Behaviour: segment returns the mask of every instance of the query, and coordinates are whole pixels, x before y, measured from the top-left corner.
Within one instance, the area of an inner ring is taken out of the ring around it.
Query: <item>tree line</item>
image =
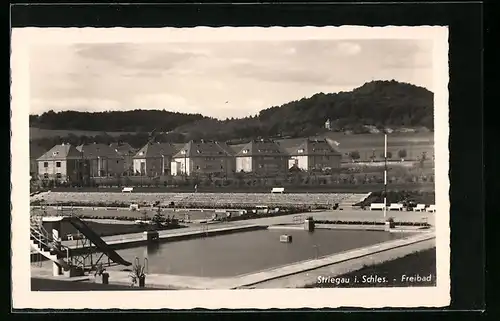
[[[35,127],[45,129],[70,130],[78,130],[108,132],[149,132],[155,129],[159,131],[170,131],[181,125],[207,118],[199,114],[187,114],[162,110],[138,110],[122,111],[88,112],[68,111],[55,112],[51,110],[40,115],[29,115],[30,127]]]
[[[209,139],[237,143],[242,141],[264,137],[277,138],[289,138],[319,135],[325,132],[325,120],[330,119],[332,131],[342,132],[365,133],[369,132],[367,124],[381,129],[406,127],[411,128],[424,127],[433,131],[433,93],[424,88],[398,82],[394,81],[372,81],[352,91],[326,94],[319,93],[310,97],[262,110],[258,115],[238,119],[230,118],[222,120],[196,115],[149,110],[117,111],[94,113],[70,111],[56,113],[52,111],[39,115],[30,115],[30,127],[56,129],[91,130],[108,132],[115,131],[127,131],[136,133],[112,137],[104,134],[91,137],[77,136],[45,138],[43,144],[48,144],[46,140],[73,142],[80,143],[84,141],[107,142],[125,141],[135,147],[143,146],[148,140],[148,132],[155,129],[161,133],[156,141],[181,143],[194,139]]]

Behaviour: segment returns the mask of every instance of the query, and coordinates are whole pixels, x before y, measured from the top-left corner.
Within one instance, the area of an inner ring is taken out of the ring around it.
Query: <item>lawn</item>
[[[58,136],[63,137],[67,136],[71,134],[78,136],[93,136],[102,135],[104,132],[96,131],[72,130],[61,130],[43,129],[32,127],[30,127],[30,139],[37,139],[49,137],[53,137]],[[114,136],[118,136],[128,134],[136,134],[136,132],[106,132],[107,135]]]
[[[317,283],[306,286],[307,288],[342,287],[385,287],[389,286],[396,287],[421,286],[436,286],[436,249],[434,248],[420,252],[411,254],[399,259],[383,263],[378,265],[365,267],[358,271],[335,277],[338,278],[349,278],[350,280],[357,279],[359,283],[351,282],[337,285],[329,283]],[[402,281],[402,275],[412,276],[416,275],[425,276],[431,275],[431,281],[417,282]],[[370,276],[386,278],[387,283],[363,283],[361,280]]]
[[[384,183],[375,183],[373,184],[349,184],[306,186],[285,186],[286,193],[366,193],[384,189]],[[255,193],[270,193],[271,186],[230,186],[225,187],[199,186],[198,193]],[[193,187],[165,187],[159,186],[157,187],[134,187],[134,193],[185,193],[193,193]],[[56,187],[51,189],[54,192],[114,192],[121,193],[122,189],[117,187],[113,188],[108,188],[88,187],[83,188],[63,187]],[[403,183],[399,184],[391,184],[389,187],[390,190],[434,190],[434,183]]]

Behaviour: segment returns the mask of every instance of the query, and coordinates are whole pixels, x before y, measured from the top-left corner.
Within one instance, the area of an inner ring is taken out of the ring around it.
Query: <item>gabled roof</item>
[[[60,145],[56,145],[36,160],[39,161],[44,161],[59,160],[78,159],[82,159],[82,153],[75,147],[69,144],[62,144]]]
[[[237,144],[233,145],[228,145],[229,147],[232,151],[234,155],[235,155],[242,150],[243,147],[247,145],[248,144]]]
[[[175,154],[179,151],[179,146],[175,144],[169,143],[148,143],[139,150],[133,158],[138,159],[149,158],[153,158],[165,156],[171,156]]]
[[[130,144],[126,143],[113,143],[109,145],[111,149],[115,150],[118,154],[119,155],[124,156],[133,154],[134,156],[137,150],[133,148]]]
[[[293,155],[342,155],[327,139],[312,139],[308,138],[308,139],[303,140],[303,142],[294,148],[290,148],[290,154]],[[300,149],[303,152],[299,152]]]
[[[205,140],[197,141],[192,140],[184,145],[173,157],[175,158],[194,157],[222,157],[231,156],[235,153],[233,151],[226,143],[213,141],[203,141]]]
[[[47,150],[43,147],[35,143],[30,142],[30,149],[29,153],[30,159],[37,159],[43,155]]]
[[[271,140],[253,140],[244,146],[235,156],[280,156],[278,155],[286,156],[288,155],[287,151],[278,143]]]
[[[120,158],[120,155],[112,148],[109,146],[110,145],[93,143],[94,144],[90,144],[80,145],[76,148],[83,153],[83,157],[89,159],[93,159],[98,157],[109,158],[114,158],[112,159]]]

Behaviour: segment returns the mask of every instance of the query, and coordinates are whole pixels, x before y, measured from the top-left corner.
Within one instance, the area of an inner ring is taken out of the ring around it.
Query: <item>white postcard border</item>
[[[190,309],[195,308],[222,309],[317,308],[356,307],[371,308],[394,307],[440,307],[450,305],[450,244],[449,211],[449,162],[448,139],[449,133],[448,108],[448,28],[431,26],[411,27],[376,27],[346,26],[342,27],[307,27],[237,28],[233,27],[215,28],[200,27],[194,28],[131,29],[119,28],[106,29],[90,28],[13,28],[12,34],[11,73],[12,77],[11,132],[11,146],[12,168],[11,172],[12,280],[12,296],[13,308],[52,309],[80,309],[84,308],[99,309]],[[434,41],[434,78],[435,156],[436,212],[440,214],[436,217],[437,287],[387,288],[312,289],[192,290],[160,291],[66,292],[31,292],[30,287],[29,231],[29,141],[29,46],[36,44],[63,43],[132,42],[137,43],[196,41],[293,40],[308,39],[429,39]]]

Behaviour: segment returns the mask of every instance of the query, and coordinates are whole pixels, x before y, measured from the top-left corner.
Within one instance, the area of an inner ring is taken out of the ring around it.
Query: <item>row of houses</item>
[[[67,144],[57,145],[37,158],[33,165],[36,169],[31,168],[32,174],[41,179],[48,179],[64,181],[71,181],[80,180],[84,177],[97,177],[133,175],[140,176],[173,176],[207,174],[229,175],[236,172],[250,172],[258,174],[274,174],[285,173],[292,168],[302,169],[306,171],[340,167],[341,155],[332,143],[326,139],[320,140],[304,139],[294,146],[285,147],[274,141],[261,139],[238,145],[229,145],[223,142],[201,140],[197,141],[191,141],[185,144],[163,143],[148,143],[136,152],[127,144],[116,145],[94,144],[75,146]]]

